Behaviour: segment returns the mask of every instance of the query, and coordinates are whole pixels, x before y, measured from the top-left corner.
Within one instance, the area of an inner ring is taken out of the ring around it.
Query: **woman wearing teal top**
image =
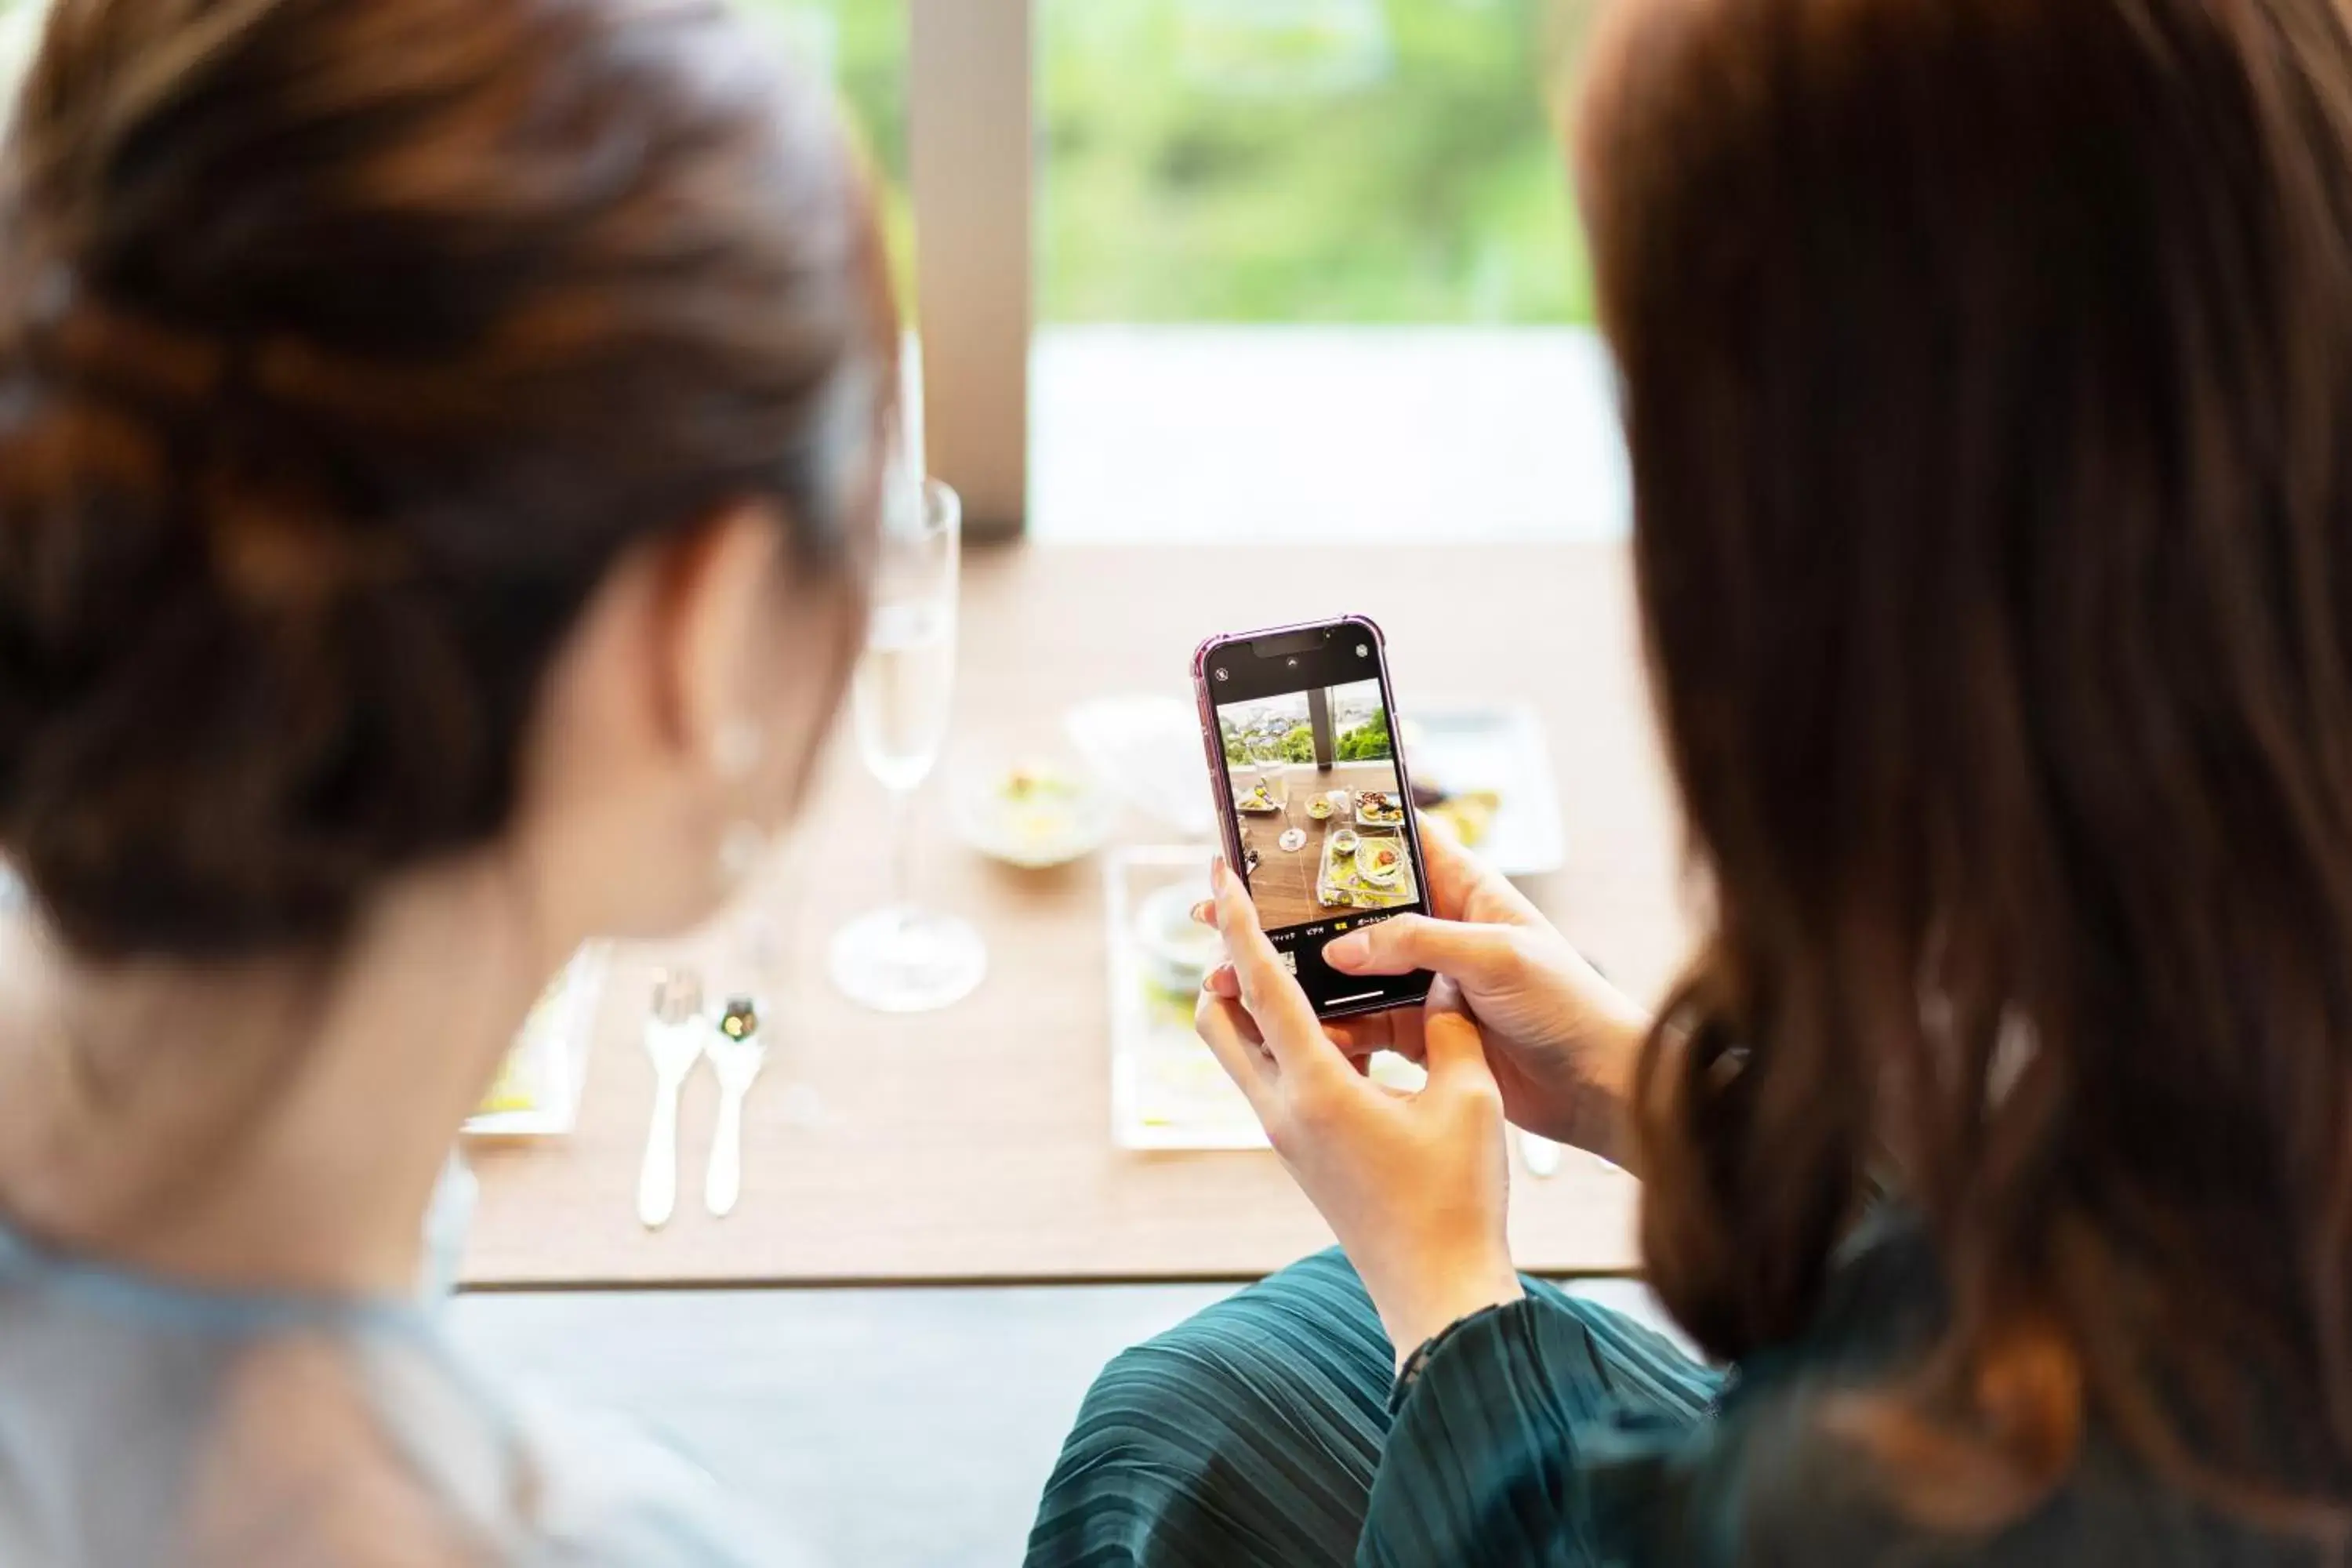
[[[2352,19],[2331,0],[1632,0],[1603,25],[1577,146],[1604,327],[1620,368],[1636,504],[1634,556],[1662,731],[1686,815],[1706,940],[1656,1020],[1639,1016],[1502,881],[1435,847],[1436,920],[1402,919],[1332,944],[1342,968],[1441,974],[1426,1012],[1326,1031],[1275,962],[1241,887],[1221,868],[1213,913],[1233,961],[1203,994],[1200,1026],[1342,1244],[1114,1362],[1089,1397],[1039,1510],[1032,1564],[2288,1563],[2344,1562],[2352,1528]],[[1643,1177],[1645,1271],[1705,1359],[1513,1271],[1506,1246],[1505,1119],[1619,1160]],[[1393,1097],[1347,1065],[1378,1045],[1424,1058],[1428,1088]]]

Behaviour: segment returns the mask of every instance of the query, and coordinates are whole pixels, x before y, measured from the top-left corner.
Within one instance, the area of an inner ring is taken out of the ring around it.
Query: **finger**
[[[1416,1063],[1424,1063],[1426,1056],[1425,1008],[1407,1007],[1395,1010],[1390,1014],[1391,1035],[1389,1048],[1401,1057]]]
[[[1343,1053],[1352,1058],[1366,1058],[1380,1051],[1395,1048],[1396,1018],[1412,1010],[1401,1009],[1391,1012],[1329,1022],[1324,1025],[1326,1034]]]
[[[1224,998],[1236,999],[1241,995],[1238,978],[1231,963],[1219,963],[1203,979],[1203,990]]]
[[[1430,1088],[1444,1090],[1471,1087],[1496,1088],[1480,1029],[1461,1005],[1460,992],[1451,982],[1441,980],[1433,988],[1423,1008],[1424,1061]]]
[[[1545,917],[1516,887],[1464,847],[1450,822],[1417,810],[1416,824],[1433,908],[1443,917],[1456,918],[1477,892],[1484,892],[1512,911],[1507,918],[1518,923],[1540,923]]]
[[[1366,1058],[1385,1050],[1416,1062],[1422,1059],[1424,1047],[1422,1011],[1419,1007],[1402,1007],[1384,1013],[1325,1024],[1326,1033],[1344,1054],[1351,1058]]]
[[[1521,962],[1515,927],[1462,923],[1408,913],[1362,927],[1330,942],[1322,952],[1329,965],[1349,974],[1394,975],[1423,969],[1449,975],[1475,985],[1499,985]]]
[[[1210,1002],[1229,1003],[1237,1010],[1231,1014],[1241,1039],[1255,1049],[1267,1069],[1271,1071],[1276,1065],[1266,1047],[1262,1030],[1240,998],[1210,998],[1205,995],[1196,1000],[1195,1017],[1197,1026],[1202,1007]]]
[[[1335,1069],[1338,1061],[1298,982],[1280,963],[1278,955],[1263,932],[1243,880],[1219,859],[1213,875],[1218,925],[1239,984],[1240,999],[1255,1020],[1270,1051],[1284,1071],[1312,1074]]]
[[[1463,876],[1469,868],[1467,855],[1454,826],[1446,819],[1417,807],[1414,812],[1415,824],[1433,893],[1440,891],[1442,884]]]
[[[1450,822],[1416,810],[1416,823],[1433,907],[1440,910],[1458,912],[1470,897],[1483,868],[1466,852]]]
[[[1279,1094],[1272,1075],[1274,1066],[1239,1002],[1202,994],[1196,1004],[1195,1021],[1197,1033],[1243,1093],[1263,1124]]]
[[[1203,900],[1192,905],[1190,911],[1191,919],[1200,924],[1212,926],[1215,924],[1214,906],[1213,900]]]

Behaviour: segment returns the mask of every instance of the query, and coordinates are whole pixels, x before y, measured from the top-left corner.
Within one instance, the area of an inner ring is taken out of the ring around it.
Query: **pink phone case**
[[[1402,730],[1389,674],[1384,632],[1369,616],[1347,615],[1308,622],[1213,636],[1200,643],[1192,658],[1192,675],[1206,762],[1216,804],[1222,849],[1227,864],[1238,871],[1242,865],[1239,822],[1227,782],[1223,744],[1216,721],[1210,673],[1210,657],[1219,647],[1345,625],[1368,628],[1379,655],[1376,661],[1382,699],[1395,739],[1392,749],[1400,792],[1405,809],[1405,834],[1415,882],[1426,902],[1429,887]],[[1374,1003],[1318,1011],[1318,1016],[1328,1019],[1377,1013],[1415,1004],[1419,997],[1401,996]]]

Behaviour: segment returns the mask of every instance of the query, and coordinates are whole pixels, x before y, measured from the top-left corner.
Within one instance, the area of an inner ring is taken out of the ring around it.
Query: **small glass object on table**
[[[892,879],[889,903],[848,923],[832,940],[829,968],[835,983],[851,1000],[878,1011],[912,1014],[944,1008],[971,993],[986,973],[986,947],[969,922],[918,906],[912,895],[913,797],[934,768],[947,731],[953,688],[961,508],[955,491],[935,479],[924,482],[919,500],[886,508],[866,644],[854,680],[854,725],[863,761],[892,798]]]

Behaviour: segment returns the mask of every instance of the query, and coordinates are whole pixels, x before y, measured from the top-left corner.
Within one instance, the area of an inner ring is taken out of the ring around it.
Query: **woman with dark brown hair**
[[[1321,1030],[1227,874],[1214,910],[1234,962],[1203,995],[1200,1025],[1343,1244],[1115,1363],[1092,1394],[1040,1512],[1032,1563],[2340,1563],[2352,1549],[2352,20],[2340,0],[1625,0],[1604,26],[1578,158],[1635,479],[1635,560],[1660,718],[1706,893],[1707,940],[1659,1019],[1640,1019],[1502,882],[1441,850],[1431,879],[1446,921],[1397,920],[1328,950],[1361,972],[1440,971],[1431,1007],[1374,1029]],[[1723,1375],[1605,1312],[1512,1273],[1504,1228],[1506,1118],[1621,1160],[1645,1179],[1643,1244],[1658,1296]],[[1401,1100],[1349,1071],[1347,1054],[1391,1042],[1425,1056],[1430,1087]]]
[[[790,82],[713,0],[54,0],[0,157],[0,852],[26,879],[34,910],[0,933],[0,1563],[42,1565],[770,1562],[783,1547],[730,1529],[701,1478],[664,1452],[520,1407],[461,1364],[414,1300],[423,1218],[446,1152],[545,979],[586,936],[675,931],[719,907],[755,839],[789,815],[860,641],[898,341],[866,184],[822,92]]]

